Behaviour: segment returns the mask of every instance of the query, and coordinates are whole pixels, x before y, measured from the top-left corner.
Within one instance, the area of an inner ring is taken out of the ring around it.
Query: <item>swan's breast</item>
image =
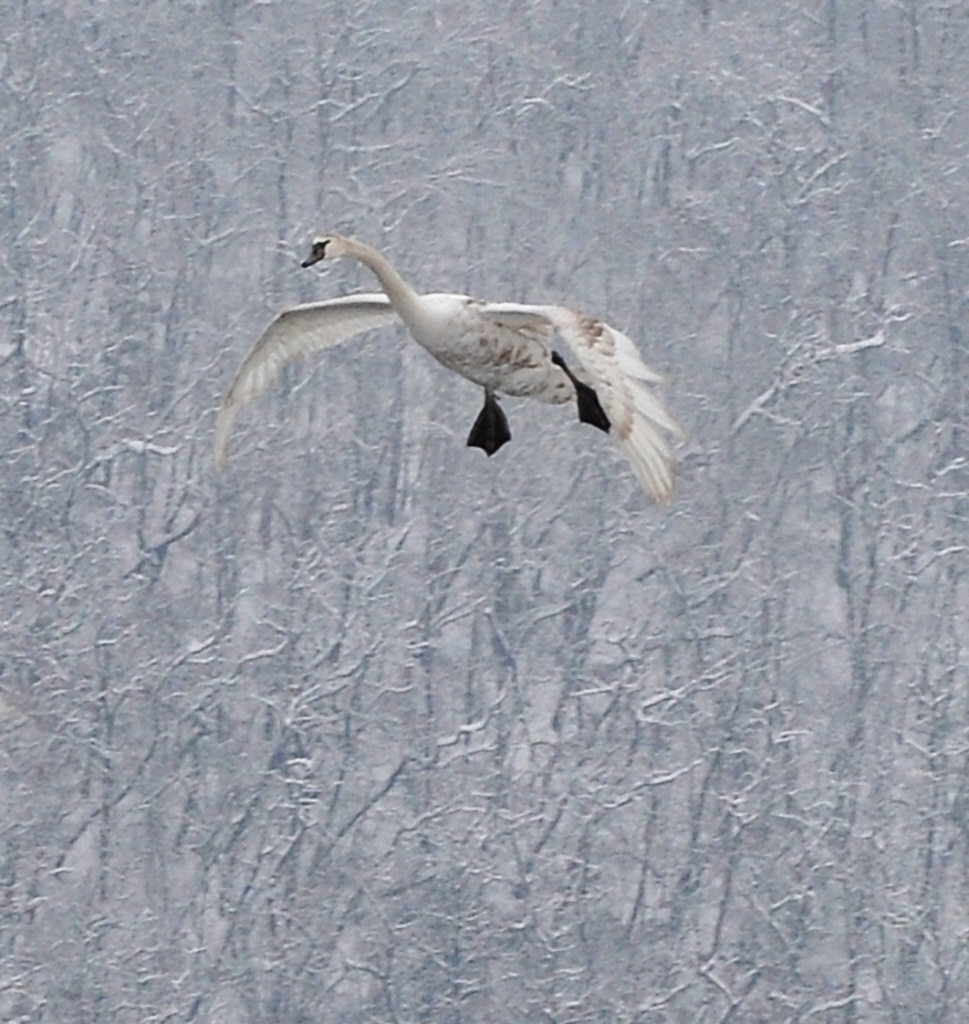
[[[488,389],[515,396],[530,397],[553,403],[568,402],[575,394],[566,375],[551,362],[549,349],[544,339],[545,333],[530,326],[510,325],[482,315],[480,311],[485,304],[465,296],[425,295],[425,310],[431,314],[425,322],[410,326],[415,339],[443,365],[462,376]]]

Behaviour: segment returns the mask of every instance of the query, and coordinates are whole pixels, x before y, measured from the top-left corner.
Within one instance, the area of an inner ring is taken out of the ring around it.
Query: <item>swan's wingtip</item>
[[[213,464],[216,471],[221,471],[226,465],[228,457],[229,440],[232,426],[236,411],[235,406],[226,402],[219,411],[216,427],[213,455]]]
[[[650,502],[660,507],[666,507],[671,504],[675,495],[675,485],[673,479],[665,480],[640,481],[647,497]]]

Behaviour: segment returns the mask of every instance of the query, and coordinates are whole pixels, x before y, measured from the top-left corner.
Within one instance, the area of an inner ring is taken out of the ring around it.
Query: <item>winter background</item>
[[[483,1022],[961,1024],[969,1018],[969,9],[964,0],[619,0],[608,4],[545,0],[141,0],[6,0],[0,61],[0,1018],[6,1022]],[[350,232],[383,250],[418,288],[576,305],[628,332],[669,380],[665,397],[689,433],[674,504],[650,508],[613,440],[577,423],[572,411],[506,400],[516,439],[491,460],[463,446],[481,396],[392,329],[290,368],[279,388],[240,414],[226,471],[210,465],[215,410],[242,356],[284,306],[375,285],[358,265],[300,271],[310,239],[325,228]]]

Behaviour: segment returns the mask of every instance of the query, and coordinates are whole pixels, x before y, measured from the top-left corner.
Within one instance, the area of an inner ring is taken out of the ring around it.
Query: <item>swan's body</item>
[[[674,456],[660,429],[679,436],[680,430],[648,386],[662,379],[643,363],[633,342],[614,328],[563,307],[484,302],[462,295],[416,293],[378,252],[363,244],[335,234],[317,240],[304,268],[324,259],[350,257],[366,264],[379,279],[385,294],[360,294],[298,306],[281,314],[258,340],[240,368],[221,407],[216,430],[215,461],[220,468],[226,460],[231,425],[239,408],[267,390],[287,361],[339,343],[358,333],[401,320],[418,343],[443,365],[485,389],[485,404],[467,442],[492,454],[511,437],[506,418],[494,398],[495,392],[557,404],[577,401],[580,419],[607,431],[613,429],[650,499],[662,502],[672,497]],[[581,368],[577,376],[548,345],[555,333],[565,341]]]

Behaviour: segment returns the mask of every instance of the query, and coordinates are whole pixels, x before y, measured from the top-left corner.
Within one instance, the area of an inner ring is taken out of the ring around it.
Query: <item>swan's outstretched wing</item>
[[[298,306],[284,312],[271,323],[240,366],[219,411],[215,436],[215,464],[218,469],[225,464],[232,425],[239,408],[263,393],[274,383],[285,363],[324,348],[334,346],[358,333],[390,323],[398,319],[387,297],[382,294],[358,294]]]
[[[634,343],[622,333],[608,325],[563,307],[493,303],[484,307],[482,314],[515,329],[549,333],[553,329],[568,345],[597,396],[626,455],[649,497],[656,502],[667,502],[672,496],[675,461],[671,447],[661,430],[682,438],[683,432],[648,385],[661,383],[663,378],[644,364]]]

